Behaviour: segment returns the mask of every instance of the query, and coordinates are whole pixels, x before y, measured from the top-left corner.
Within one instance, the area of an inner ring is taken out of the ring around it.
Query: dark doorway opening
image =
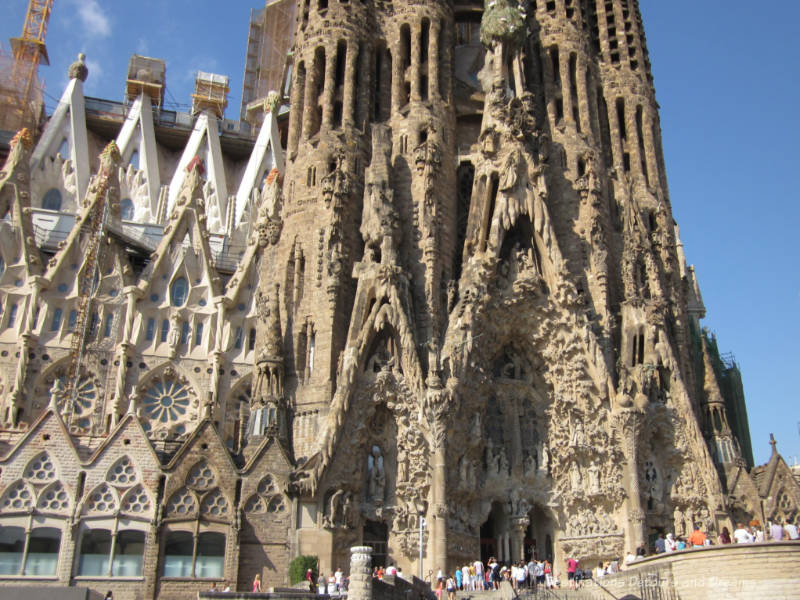
[[[385,523],[376,521],[366,521],[363,532],[363,544],[372,548],[372,567],[383,567],[387,566],[388,527]]]

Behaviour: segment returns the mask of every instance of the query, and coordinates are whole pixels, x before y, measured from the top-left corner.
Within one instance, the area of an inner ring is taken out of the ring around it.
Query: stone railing
[[[581,598],[596,600],[700,600],[717,600],[721,598],[754,599],[800,598],[800,541],[756,544],[735,544],[709,547],[659,555],[635,562],[620,573],[604,577],[595,582],[588,582],[580,594]]]

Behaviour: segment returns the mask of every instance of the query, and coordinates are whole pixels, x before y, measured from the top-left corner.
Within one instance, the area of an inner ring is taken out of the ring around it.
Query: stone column
[[[302,60],[296,64],[295,69],[298,69],[294,77],[294,82],[292,86],[290,105],[291,109],[290,114],[290,123],[288,145],[288,150],[289,154],[296,152],[299,139],[302,127],[306,77],[307,68]],[[303,69],[301,73],[299,67],[302,63]]]
[[[349,41],[346,47],[345,79],[343,93],[343,105],[342,122],[344,128],[349,129],[354,126],[355,118],[355,107],[358,90],[356,90],[356,77],[359,67],[357,63],[358,59],[358,43],[353,41]]]
[[[587,87],[586,66],[585,59],[583,53],[578,53],[576,68],[576,82],[579,113],[583,132],[592,139],[595,131],[594,124],[591,117],[590,100],[591,96],[590,91]]]
[[[576,124],[574,119],[572,93],[571,85],[570,54],[568,48],[559,48],[559,66],[561,77],[561,92],[564,121],[568,123]]]
[[[309,60],[306,65],[306,73],[305,98],[303,103],[302,126],[302,134],[304,139],[310,137],[316,115],[318,100],[316,94],[319,83],[320,72],[316,63],[316,55],[312,53]]]
[[[553,62],[550,53],[550,49],[543,49],[542,73],[544,84],[546,108],[547,115],[552,127],[555,127],[557,123],[556,99],[557,93],[557,88],[555,84],[555,74],[553,70]]]
[[[628,523],[625,534],[627,552],[633,552],[645,542],[644,530],[645,526],[644,512],[641,500],[638,467],[638,433],[641,426],[643,413],[635,409],[625,409],[617,415],[618,423],[622,434],[623,446],[626,458],[623,480],[628,494]]]
[[[645,107],[643,113],[643,142],[649,174],[649,181],[652,188],[657,189],[661,188],[660,178],[661,174],[658,167],[657,154],[656,146],[657,142],[653,137],[653,131],[655,120],[652,110],[648,107]]]
[[[432,562],[430,566],[433,570],[447,569],[447,527],[446,466],[446,438],[447,420],[453,393],[448,389],[443,389],[438,376],[429,376],[428,381],[428,391],[425,400],[425,410],[431,432],[433,470],[432,493],[432,505],[429,509],[430,534],[432,541]]]
[[[417,102],[421,100],[420,80],[421,64],[420,66],[421,50],[420,42],[421,32],[421,23],[417,21],[411,25],[411,41],[410,48],[411,52],[410,83],[410,101]]]
[[[372,600],[372,575],[371,556],[372,548],[368,546],[355,546],[350,549],[351,555],[348,594],[348,600]]]
[[[405,83],[405,77],[403,63],[402,43],[398,42],[391,53],[391,113],[393,114],[399,111],[402,106],[403,87]],[[385,85],[382,80],[381,87]],[[380,95],[380,89],[376,92]],[[379,117],[376,114],[376,119]]]
[[[607,115],[608,119],[612,150],[612,163],[620,174],[624,173],[624,161],[623,156],[624,150],[621,127],[625,127],[625,123],[619,123],[615,97],[606,97]]]
[[[524,543],[525,535],[531,520],[526,516],[512,519],[512,539],[511,560],[516,561],[525,561]]]
[[[439,69],[446,69],[446,65],[440,65],[439,61],[440,59],[439,40],[441,33],[441,20],[432,21],[429,32],[428,72],[428,78],[429,98],[443,98],[441,89],[440,91]]]
[[[336,78],[336,61],[337,51],[334,46],[333,50],[326,50],[326,60],[324,86],[322,97],[323,104],[322,109],[322,128],[328,130],[332,128]]]

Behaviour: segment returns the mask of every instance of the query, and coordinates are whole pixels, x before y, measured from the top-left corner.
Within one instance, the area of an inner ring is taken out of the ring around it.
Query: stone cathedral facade
[[[220,580],[245,590],[258,572],[269,586],[288,583],[288,563],[296,554],[317,554],[324,572],[346,566],[351,545],[371,545],[375,562],[395,562],[413,574],[447,568],[478,558],[578,557],[586,564],[617,557],[667,532],[687,533],[694,522],[714,532],[736,520],[796,516],[799,486],[776,450],[768,465],[754,469],[739,374],[698,323],[705,311],[693,269],[687,266],[668,196],[655,95],[637,0],[467,1],[302,0],[298,3],[289,97],[269,96],[257,136],[197,94],[192,115],[163,111],[164,62],[134,56],[124,103],[83,97],[86,66],[76,61],[60,103],[38,139],[23,131],[12,139],[0,178],[0,403],[0,584],[84,585],[125,598],[178,598]]]

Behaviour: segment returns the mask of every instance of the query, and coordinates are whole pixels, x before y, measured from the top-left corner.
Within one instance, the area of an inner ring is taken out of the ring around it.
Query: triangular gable
[[[239,225],[249,200],[266,174],[276,169],[282,177],[284,170],[284,160],[275,111],[270,110],[264,121],[251,154],[236,195],[235,206],[234,227]]]
[[[219,137],[218,119],[206,109],[196,119],[193,130],[169,185],[167,211],[167,216],[173,211],[188,175],[188,166],[198,155],[204,159],[208,169],[208,181],[213,184],[220,219],[227,214],[227,186]]]
[[[171,471],[173,470],[183,461],[185,456],[199,443],[209,443],[209,447],[204,454],[212,458],[208,458],[209,462],[213,462],[217,460],[222,460],[227,463],[227,468],[234,472],[238,470],[231,457],[229,452],[217,430],[210,419],[204,418],[191,433],[172,458],[164,469]],[[224,456],[224,459],[218,459],[217,456]]]
[[[201,164],[198,159],[187,167],[190,172],[184,181],[173,212],[167,225],[164,230],[164,234],[152,256],[152,261],[143,275],[138,285],[143,292],[147,291],[153,279],[150,275],[157,273],[165,261],[171,261],[171,250],[173,243],[181,244],[188,234],[192,240],[195,248],[200,250],[202,269],[209,283],[213,297],[218,295],[219,279],[213,266],[209,241],[209,234],[206,228],[206,216],[202,201],[202,181],[200,177]]]
[[[79,455],[65,424],[59,414],[51,408],[48,408],[34,421],[29,429],[10,450],[6,456],[0,459],[0,465],[8,464],[23,453],[34,437],[41,436],[48,436],[42,438],[44,449],[49,449],[53,453],[57,448],[61,466],[69,464],[78,465],[80,461]],[[37,444],[37,449],[34,453],[40,451]],[[68,456],[63,455],[66,451]]]
[[[115,142],[110,142],[101,154],[101,164],[100,169],[87,192],[81,211],[76,217],[76,222],[64,242],[62,247],[50,260],[46,274],[51,281],[62,265],[73,253],[83,254],[84,250],[80,243],[88,237],[84,230],[91,231],[91,222],[95,211],[101,202],[106,203],[109,220],[119,220],[119,187],[117,175],[117,165],[119,157]]]
[[[138,152],[139,158],[139,170],[144,172],[147,185],[149,208],[151,216],[157,214],[160,191],[160,176],[152,112],[152,103],[149,95],[141,94],[134,102],[129,111],[125,121],[116,141],[120,151],[122,165],[128,165],[134,152]]]
[[[268,436],[263,439],[257,448],[247,460],[241,471],[245,476],[251,473],[270,455],[277,455],[284,461],[288,469],[293,468],[294,464],[283,445],[279,443],[275,436]]]
[[[149,466],[152,468],[160,468],[161,464],[155,451],[141,424],[138,419],[134,414],[126,413],[109,435],[93,453],[86,462],[87,466],[96,464],[101,460],[103,456],[115,446],[121,446],[121,454],[130,454],[125,445],[124,440],[131,440],[132,445],[137,448],[146,447],[152,460]]]
[[[11,140],[11,151],[0,173],[0,219],[11,211],[13,223],[17,228],[21,239],[20,248],[20,254],[28,276],[39,275],[42,270],[42,258],[36,245],[30,207],[30,172],[28,164],[32,141],[28,129],[23,129]]]
[[[83,83],[80,79],[72,78],[64,91],[57,107],[47,124],[41,138],[32,155],[30,161],[31,171],[35,169],[47,158],[54,158],[59,151],[62,141],[66,138],[69,148],[69,156],[64,158],[69,158],[76,174],[77,193],[75,205],[79,204],[78,199],[83,198],[87,191],[90,177],[90,170],[88,140],[86,124],[85,103],[82,87]]]

